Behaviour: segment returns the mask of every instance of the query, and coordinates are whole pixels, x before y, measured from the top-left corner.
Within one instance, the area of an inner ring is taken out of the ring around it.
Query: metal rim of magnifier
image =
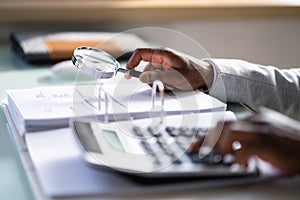
[[[102,79],[110,78],[114,76],[118,70],[120,65],[116,59],[112,56],[106,52],[95,48],[82,46],[84,47],[79,47],[75,49],[72,58],[72,63],[79,69],[88,75],[97,78],[104,78]],[[83,50],[91,51],[91,55],[94,52],[100,53],[107,58],[111,60],[111,65],[113,62],[113,66],[115,66],[115,70],[114,68],[115,73],[111,72],[104,72],[96,68],[85,66],[87,65],[83,65],[82,60],[84,57],[83,55],[79,53],[82,49]]]

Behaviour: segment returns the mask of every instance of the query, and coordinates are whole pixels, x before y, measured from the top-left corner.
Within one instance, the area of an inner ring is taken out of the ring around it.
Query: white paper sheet
[[[104,91],[99,97],[99,85],[81,85],[69,86],[41,87],[29,89],[15,90],[8,90],[8,107],[14,120],[16,126],[21,134],[27,131],[38,131],[64,127],[68,126],[68,122],[70,118],[81,116],[90,116],[100,118],[104,118],[104,114],[109,113],[109,120],[121,120],[135,118],[143,118],[148,117],[152,107],[151,92],[152,89],[146,84],[141,84],[138,79],[126,82],[122,79],[117,84],[106,84],[102,87],[108,95],[108,108],[106,113],[105,109],[106,105],[104,99]],[[175,114],[197,112],[224,111],[227,105],[220,101],[201,92],[197,91],[190,91],[188,92],[177,92],[173,95],[165,95],[164,109],[167,114]],[[159,97],[155,105],[160,106]]]
[[[26,134],[25,138],[30,155],[34,166],[37,172],[38,178],[45,194],[49,196],[70,196],[93,195],[113,195],[128,194],[153,193],[163,192],[196,188],[203,188],[207,187],[233,184],[253,181],[253,178],[231,179],[222,179],[218,180],[214,179],[195,182],[169,183],[168,184],[152,185],[141,184],[115,172],[87,166],[86,164],[80,156],[80,150],[77,145],[70,128],[66,128],[48,131],[31,133]]]
[[[109,173],[86,166],[80,157],[80,153],[72,136],[70,129],[66,128],[67,129],[59,129],[36,134],[30,134],[26,135],[26,141],[32,160],[37,171],[40,182],[45,193],[50,196],[63,196],[103,194],[121,193],[125,188],[125,192],[128,188],[134,188],[135,184],[128,179],[125,179],[113,173]]]

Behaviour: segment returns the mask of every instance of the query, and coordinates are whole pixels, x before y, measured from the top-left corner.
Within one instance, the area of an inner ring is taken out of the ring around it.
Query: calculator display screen
[[[114,147],[120,150],[123,150],[124,152],[124,147],[123,147],[119,138],[115,131],[108,130],[102,129],[102,133],[106,139],[108,143],[109,143]]]

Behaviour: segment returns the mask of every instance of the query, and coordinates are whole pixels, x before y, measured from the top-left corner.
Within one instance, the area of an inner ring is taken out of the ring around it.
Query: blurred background
[[[148,26],[169,28],[184,33],[198,42],[207,50],[211,57],[226,58],[238,58],[266,65],[274,65],[281,68],[300,66],[300,0],[254,0],[250,1],[238,0],[126,0],[89,0],[85,1],[73,0],[0,0],[0,44],[9,44],[9,35],[13,32],[72,31],[108,31],[121,32],[129,29]],[[164,39],[162,35],[144,34],[140,37],[146,40]]]

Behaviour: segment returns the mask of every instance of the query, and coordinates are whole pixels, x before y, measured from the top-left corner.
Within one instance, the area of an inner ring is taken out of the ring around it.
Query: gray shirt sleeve
[[[246,104],[252,108],[256,109],[261,106],[267,107],[299,120],[300,118],[300,69],[280,69],[270,66],[264,66],[255,64],[240,60],[222,59],[212,59],[211,62],[215,67],[216,79],[209,91],[209,94],[225,102],[240,102]]]

